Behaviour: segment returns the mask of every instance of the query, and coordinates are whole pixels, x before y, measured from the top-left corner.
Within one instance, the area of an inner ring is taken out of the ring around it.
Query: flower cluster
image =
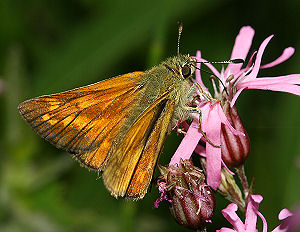
[[[246,213],[245,223],[243,223],[236,213],[238,208],[236,204],[232,203],[230,204],[224,209],[222,211],[223,216],[231,223],[234,229],[226,228],[222,228],[217,232],[254,232],[258,231],[256,226],[257,220],[257,216],[259,216],[263,223],[263,227],[262,231],[267,232],[268,230],[267,222],[263,215],[258,211],[259,205],[264,198],[260,195],[250,195]],[[271,232],[282,232],[295,231],[298,226],[299,228],[299,221],[300,207],[294,215],[287,209],[282,209],[279,214],[278,219],[283,222]]]
[[[300,95],[300,74],[293,74],[275,77],[257,77],[260,69],[273,67],[289,59],[294,54],[294,48],[289,47],[284,50],[281,56],[272,62],[261,66],[262,56],[267,45],[274,36],[269,36],[263,41],[258,50],[252,54],[247,65],[243,69],[242,64],[231,63],[220,72],[210,63],[204,63],[224,85],[220,84],[214,88],[214,97],[220,101],[204,100],[198,101],[198,107],[201,109],[202,115],[201,127],[211,142],[217,145],[221,144],[222,125],[234,135],[241,137],[247,137],[241,122],[237,122],[238,126],[235,129],[226,116],[228,105],[234,107],[236,100],[243,90],[248,89],[257,89],[279,91]],[[171,160],[170,164],[176,163],[181,159],[189,159],[194,151],[199,154],[205,156],[207,161],[207,182],[213,189],[217,189],[221,182],[221,172],[222,160],[221,151],[224,146],[218,147],[213,147],[210,143],[206,143],[205,152],[196,152],[204,150],[197,147],[203,135],[197,128],[198,122],[198,115],[195,115],[195,119],[189,127],[185,136]],[[251,27],[247,26],[241,29],[239,34],[236,39],[231,56],[231,60],[238,59],[246,59],[251,45],[254,34],[254,30]],[[209,95],[210,93],[201,80],[201,75],[200,70],[196,70],[196,81]],[[195,58],[202,63],[207,61],[201,57],[201,52],[198,51]],[[248,142],[245,138],[243,148],[247,150]],[[236,108],[231,108],[230,111],[236,111]],[[248,154],[245,154],[242,159],[244,160]],[[200,68],[200,62],[197,67]]]
[[[195,58],[198,62],[197,65],[195,82],[199,85],[199,93],[200,99],[194,102],[201,111],[201,118],[195,114],[192,122],[189,126],[186,122],[182,123],[183,128],[186,132],[183,139],[172,158],[169,165],[171,167],[181,161],[190,159],[193,152],[198,154],[205,159],[203,167],[206,174],[207,184],[215,190],[219,190],[219,192],[233,202],[225,208],[222,212],[224,216],[234,227],[235,229],[223,228],[218,231],[257,231],[256,226],[257,214],[262,219],[264,227],[262,231],[267,231],[267,222],[258,210],[259,203],[263,200],[262,196],[252,194],[252,184],[249,188],[246,176],[244,172],[243,165],[250,152],[250,142],[249,138],[237,111],[235,104],[242,91],[246,89],[256,89],[286,92],[300,96],[300,74],[295,74],[273,77],[258,77],[259,70],[275,66],[289,59],[294,54],[294,48],[290,47],[286,48],[280,57],[267,64],[261,64],[264,51],[273,36],[273,34],[264,40],[257,51],[250,55],[248,63],[241,63],[233,62],[229,64],[219,72],[212,64],[201,57],[201,52],[197,51]],[[230,60],[240,59],[244,60],[247,58],[254,34],[254,30],[249,26],[245,26],[240,31],[236,38]],[[212,79],[213,93],[204,85],[201,78],[200,67],[201,63],[205,64],[213,74]],[[284,221],[280,226],[273,231],[288,231],[288,229],[282,229],[285,224],[291,220],[291,213],[285,209],[279,214],[279,219]],[[233,174],[228,168],[235,167],[240,178],[244,192],[244,200],[238,188],[232,176]],[[246,219],[245,224],[239,219],[235,212],[239,206],[246,214]],[[172,204],[173,199],[169,196],[168,201]],[[234,200],[234,194],[240,198]],[[199,119],[201,127],[199,128]]]

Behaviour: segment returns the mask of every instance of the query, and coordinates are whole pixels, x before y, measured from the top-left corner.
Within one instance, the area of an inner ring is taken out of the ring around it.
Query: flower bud
[[[207,184],[205,184],[205,177],[202,170],[194,166],[190,160],[181,160],[180,164],[172,165],[166,168],[160,168],[162,175],[161,180],[166,181],[166,190],[169,201],[170,211],[174,219],[181,225],[187,228],[202,230],[205,228],[205,222],[210,222],[215,209],[215,199],[211,190]]]
[[[231,132],[229,128],[222,123],[221,130],[221,144],[222,158],[226,165],[230,167],[239,167],[244,163],[248,156],[250,152],[250,141],[246,131],[240,118],[237,111],[236,106],[230,107],[230,102],[226,101],[223,106],[223,110],[228,120],[235,129],[245,134],[245,136],[241,136],[235,135]]]

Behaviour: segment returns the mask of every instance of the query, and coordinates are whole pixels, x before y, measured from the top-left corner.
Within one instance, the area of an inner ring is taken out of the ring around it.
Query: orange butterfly
[[[196,85],[190,86],[189,79],[194,72],[196,60],[187,55],[179,54],[144,72],[134,72],[122,75],[87,86],[56,94],[41,96],[24,102],[19,105],[19,111],[23,117],[39,135],[57,147],[65,150],[73,154],[75,158],[88,168],[103,172],[103,178],[105,185],[114,197],[120,196],[135,200],[143,198],[147,191],[157,161],[167,134],[175,126],[177,121],[186,119],[191,112],[200,112],[195,108],[188,106],[196,94],[195,89]]]

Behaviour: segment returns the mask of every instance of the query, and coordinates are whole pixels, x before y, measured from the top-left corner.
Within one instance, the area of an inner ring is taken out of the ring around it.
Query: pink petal
[[[238,90],[231,101],[230,106],[233,107],[238,97],[245,88],[246,90],[246,87],[242,87],[238,89]]]
[[[239,86],[244,87],[242,86],[247,86],[247,83],[258,83],[261,85],[267,85],[271,83],[278,84],[282,83],[285,84],[300,84],[300,74],[291,74],[289,75],[273,77],[260,77],[253,80],[246,81],[242,82]]]
[[[208,143],[206,144],[207,164],[207,184],[213,188],[215,190],[218,188],[221,182],[221,148],[218,148],[214,147]],[[210,140],[214,143],[216,143],[218,141],[216,140]],[[207,133],[208,137],[210,134],[211,133]]]
[[[198,129],[198,119],[195,118],[191,124],[191,125],[188,130],[186,135],[184,137],[176,151],[171,160],[169,164],[170,165],[177,163],[179,163],[180,159],[184,159],[182,160],[188,159],[190,158],[198,143],[202,136]]]
[[[194,152],[200,155],[201,156],[206,158],[206,152],[205,147],[201,146],[202,145],[198,144],[195,149]],[[222,159],[222,165],[231,175],[235,175],[235,173],[230,170],[226,165]]]
[[[204,63],[213,73],[214,75],[220,78],[221,76],[221,75],[217,69],[210,63]],[[197,61],[202,62],[206,62],[208,61],[202,58],[198,59],[196,58],[198,57],[193,57],[197,59]]]
[[[257,214],[261,219],[263,223],[263,232],[267,232],[267,222],[263,215],[259,212],[257,212]]]
[[[255,232],[256,230],[256,226],[258,210],[260,202],[264,199],[263,198],[261,195],[250,195],[248,204],[246,213],[246,217],[245,222],[246,230],[250,232],[252,231]]]
[[[265,49],[270,40],[272,39],[273,35],[272,35],[268,37],[267,37],[260,46],[259,50],[258,51],[255,62],[252,72],[244,79],[245,81],[248,80],[254,79],[256,78],[260,68],[261,62],[262,57]]]
[[[262,77],[253,79],[246,81],[242,81],[242,82],[238,84],[238,90],[234,96],[231,102],[231,107],[234,105],[238,97],[242,91],[242,90],[247,89],[257,89],[268,90],[286,92],[291,93],[296,95],[300,95],[300,86],[294,84],[300,84],[300,74],[291,74],[289,75],[274,77]]]
[[[293,215],[293,213],[290,213],[292,212],[287,209],[285,208],[281,210],[278,216],[279,221],[280,220],[283,220]]]
[[[246,26],[242,27],[237,37],[236,38],[235,42],[231,56],[231,59],[241,59],[245,60],[251,46],[254,35],[255,32],[253,28],[249,26]],[[226,75],[230,69],[232,74],[236,74],[241,68],[243,64],[229,64],[225,71]]]
[[[298,205],[294,211],[294,214],[288,218],[285,219],[284,222],[287,221],[288,225],[289,231],[299,231],[300,225],[300,205]]]
[[[279,57],[275,60],[274,61],[267,64],[263,65],[260,67],[261,69],[265,68],[269,68],[277,65],[284,62],[285,61],[291,57],[294,53],[295,49],[293,47],[290,47],[286,48],[283,52],[280,57]]]
[[[246,230],[245,226],[236,213],[236,212],[238,208],[236,204],[232,203],[231,203],[224,209],[222,211],[223,216],[232,224],[236,231],[241,232],[245,232]]]
[[[198,144],[195,149],[194,152],[205,158],[206,158],[206,152],[205,147],[204,147],[199,144]],[[235,175],[235,173],[230,170],[226,165],[222,159],[222,165],[231,175]]]
[[[221,125],[221,121],[219,117],[218,112],[215,107],[210,105],[210,102],[201,107],[202,113],[202,128],[211,142],[217,145],[221,145],[220,137]],[[207,171],[207,184],[211,186],[213,189],[217,189],[221,182],[221,161],[222,163],[221,154],[221,148],[214,147],[208,143],[206,143]]]
[[[287,209],[282,209],[279,214],[277,218],[283,222],[273,230],[271,231],[274,232],[286,232],[291,231],[291,228],[289,224],[290,224],[289,220],[292,215],[293,217],[293,214]]]
[[[297,95],[300,95],[300,86],[288,84],[274,84],[270,83],[269,85],[262,85],[255,82],[248,82],[247,85],[246,89],[256,89],[267,90],[276,91],[285,92]]]

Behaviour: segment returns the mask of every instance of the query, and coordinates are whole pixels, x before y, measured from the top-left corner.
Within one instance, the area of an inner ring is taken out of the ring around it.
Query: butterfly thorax
[[[171,101],[174,105],[174,110],[170,124],[169,129],[173,128],[177,123],[179,121],[183,121],[190,116],[185,107],[191,103],[196,93],[191,87],[191,83],[190,78],[193,74],[195,69],[194,68],[195,60],[188,55],[181,55],[181,54],[174,57],[169,58],[165,61],[149,70],[145,72],[145,96],[143,99],[142,106],[145,100],[150,105],[156,99],[160,96],[167,95],[166,100]],[[191,73],[188,77],[184,77],[182,73],[182,68],[186,65],[190,65],[191,69]]]

